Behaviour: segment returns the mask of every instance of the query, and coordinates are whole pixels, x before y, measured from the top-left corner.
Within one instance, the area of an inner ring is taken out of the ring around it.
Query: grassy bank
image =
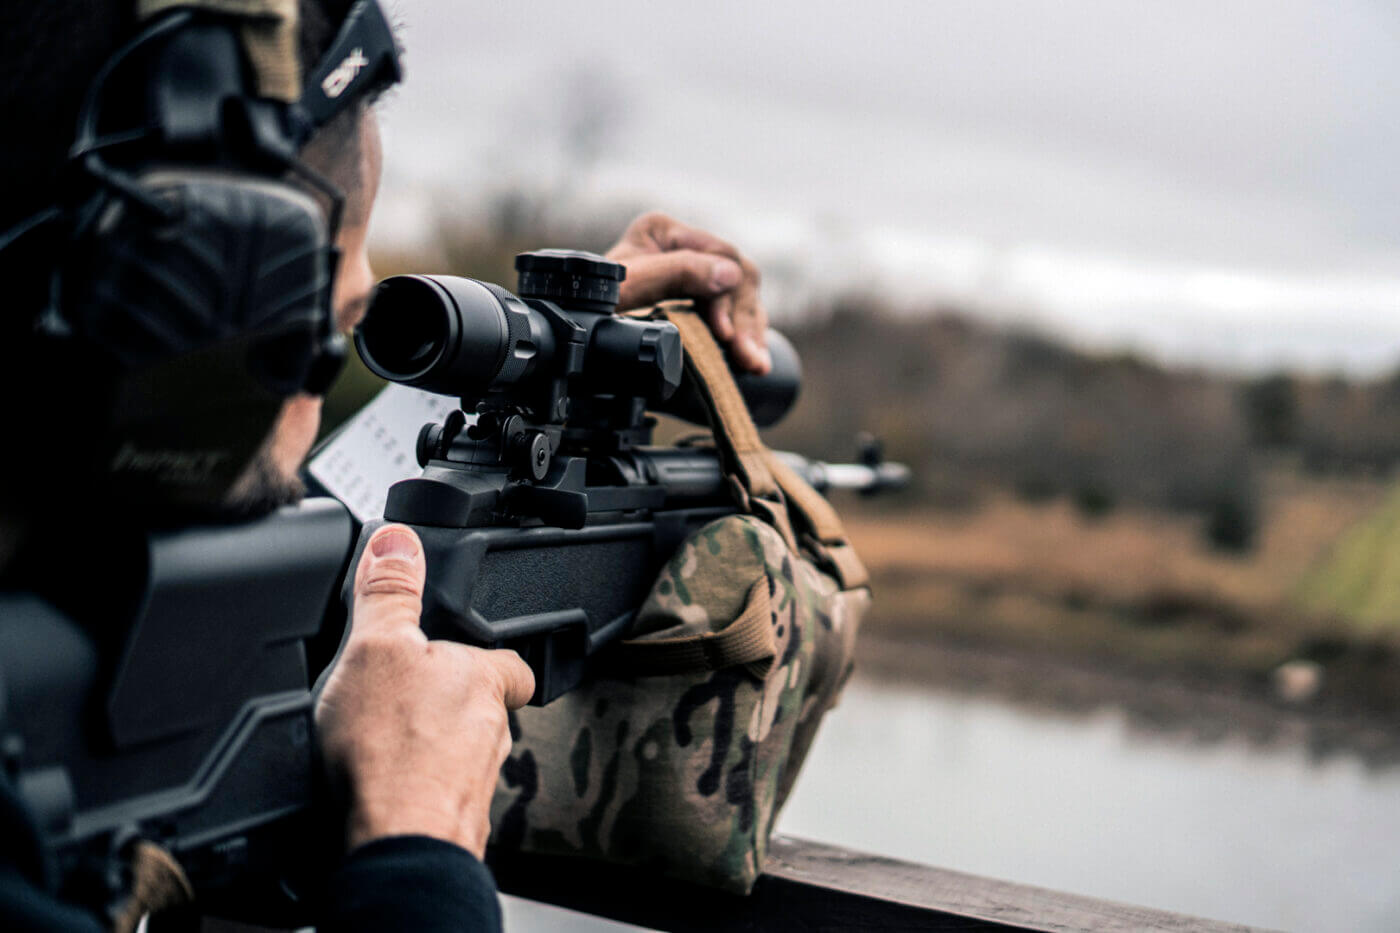
[[[1263,519],[1255,548],[1237,556],[1204,545],[1198,517],[1142,508],[1122,508],[1095,520],[1063,500],[1032,504],[1008,495],[992,495],[974,509],[951,511],[923,508],[902,511],[845,503],[851,534],[873,572],[877,599],[865,631],[873,638],[905,642],[950,642],[1074,663],[1085,663],[1270,692],[1280,664],[1302,660],[1320,675],[1319,688],[1306,703],[1383,713],[1400,703],[1397,626],[1337,610],[1337,603],[1317,594],[1337,563],[1355,566],[1365,543],[1377,552],[1376,533],[1356,545],[1357,532],[1375,522],[1388,491],[1378,480],[1309,479],[1279,469],[1263,483]]]

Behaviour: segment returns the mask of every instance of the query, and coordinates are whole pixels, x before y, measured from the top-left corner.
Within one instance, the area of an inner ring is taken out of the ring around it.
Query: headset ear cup
[[[147,195],[173,208],[168,218],[123,200],[106,204],[63,275],[62,314],[80,340],[106,354],[118,373],[106,426],[106,472],[123,486],[137,486],[141,496],[214,506],[253,459],[273,425],[284,399],[302,390],[318,359],[330,319],[329,242],[319,206],[309,196],[289,185],[239,174],[187,170],[150,172],[138,180]]]
[[[122,372],[112,386],[109,428],[101,462],[113,493],[151,507],[201,511],[218,508],[264,446],[285,400],[265,391],[248,391],[239,355],[227,345],[219,345]]]
[[[64,315],[79,333],[104,346],[128,367],[178,355],[246,335],[258,336],[248,369],[269,391],[286,396],[299,390],[317,350],[327,315],[329,245],[319,208],[309,196],[290,186],[238,175],[193,171],[150,173],[140,181],[147,194],[173,208],[173,217],[162,217],[122,200],[113,200],[100,213],[88,249],[80,252],[82,268],[68,270],[64,281],[83,283],[79,290],[64,288]]]

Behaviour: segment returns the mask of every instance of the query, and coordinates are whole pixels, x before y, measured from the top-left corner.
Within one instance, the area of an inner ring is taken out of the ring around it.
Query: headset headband
[[[301,91],[301,71],[297,47],[299,25],[297,0],[136,0],[137,18],[142,21],[150,20],[172,9],[197,9],[243,20],[240,31],[244,51],[255,72],[259,95],[286,103],[294,103]]]
[[[302,70],[296,49],[298,23],[297,0],[138,0],[138,19],[147,20],[172,9],[200,10],[242,19],[241,38],[245,54],[254,71],[260,96],[290,104],[295,134],[301,144],[355,100],[402,80],[399,52],[389,24],[377,0],[358,0],[351,6],[334,41],[302,81]]]
[[[320,129],[355,102],[403,80],[400,53],[391,28],[378,0],[355,0],[334,40],[302,85],[295,38],[298,21],[296,0],[138,0],[138,17],[145,20],[176,9],[199,10],[247,19],[241,31],[242,46],[263,97],[286,104],[281,128],[293,149],[283,155],[288,160]],[[44,230],[63,215],[57,204],[37,212],[0,233],[0,252],[33,233]],[[96,113],[93,96],[100,93],[106,77],[132,50],[150,39],[150,28],[118,50],[97,73],[83,109],[85,114]],[[95,143],[95,129],[81,126],[73,150],[79,152]],[[314,176],[306,180],[324,190],[324,181]],[[327,192],[336,203],[339,193]]]

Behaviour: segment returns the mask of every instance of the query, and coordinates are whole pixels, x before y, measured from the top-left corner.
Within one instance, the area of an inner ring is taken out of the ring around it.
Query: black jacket
[[[323,913],[317,920],[317,929],[326,933],[356,933],[360,931],[500,931],[501,921],[495,886],[490,873],[480,861],[458,846],[425,836],[402,836],[376,840],[352,852],[332,875]],[[37,829],[8,781],[0,774],[0,928],[9,931],[62,931],[70,933],[105,933],[107,926],[94,915],[58,900],[48,888]]]

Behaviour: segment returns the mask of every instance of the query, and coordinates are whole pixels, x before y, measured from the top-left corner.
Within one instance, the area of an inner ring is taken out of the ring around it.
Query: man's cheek
[[[269,453],[278,473],[285,478],[295,476],[314,443],[319,428],[322,402],[319,397],[299,393],[284,403],[282,414],[274,430],[274,434]]]

